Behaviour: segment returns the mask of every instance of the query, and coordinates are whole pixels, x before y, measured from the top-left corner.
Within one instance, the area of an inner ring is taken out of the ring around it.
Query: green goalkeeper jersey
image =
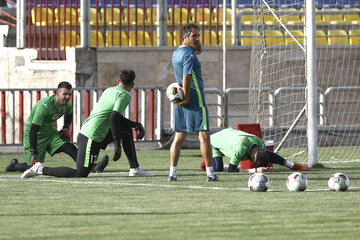
[[[28,120],[25,126],[24,137],[24,145],[25,149],[29,148],[29,134],[32,123],[41,127],[37,133],[38,139],[38,144],[45,140],[44,144],[47,144],[48,138],[57,133],[57,131],[54,126],[54,122],[56,121],[65,114],[68,115],[72,114],[72,105],[70,101],[65,105],[58,107],[55,103],[55,95],[51,95],[53,96],[46,97],[39,100],[35,105],[32,110]]]
[[[249,159],[249,154],[252,146],[255,145],[261,150],[266,150],[264,140],[254,135],[239,130],[228,128],[215,133],[210,136],[210,142],[213,154],[213,157],[220,157],[225,156],[230,158],[230,163],[233,165],[238,166],[241,161]]]
[[[105,138],[109,131],[111,127],[110,122],[110,116],[112,111],[116,111],[122,114],[130,102],[131,96],[129,92],[125,89],[118,86],[114,86],[116,87],[111,87],[105,90],[99,100],[95,105],[90,115],[84,122],[81,128],[80,133],[93,140],[97,142],[102,142]]]

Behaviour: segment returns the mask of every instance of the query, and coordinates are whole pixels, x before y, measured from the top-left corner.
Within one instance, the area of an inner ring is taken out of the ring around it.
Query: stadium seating
[[[51,25],[52,25],[53,21],[55,26],[57,23],[55,19],[54,21],[54,18],[52,10],[49,8],[45,9],[47,8],[32,8],[31,11],[31,16],[32,24],[36,25],[37,26],[46,26],[46,24]],[[47,22],[46,20],[47,18]]]
[[[232,35],[231,30],[227,30],[226,33],[226,44],[227,46],[231,46],[232,44],[232,38],[231,40]],[[218,32],[219,36],[219,45],[222,46],[223,44],[223,31],[220,31]]]
[[[213,29],[210,33],[209,30],[205,30],[203,31],[204,32],[200,31],[200,41],[201,41],[203,46],[217,46],[217,42],[215,30],[214,32]]]
[[[223,8],[219,8],[218,10],[219,12],[218,14],[219,16],[217,21],[217,10],[215,7],[214,12],[214,21],[216,22],[218,21],[220,26],[221,25],[223,24]],[[226,26],[231,26],[232,24],[231,20],[232,14],[232,10],[229,8],[227,8],[226,11]]]
[[[316,45],[327,45],[327,38],[325,32],[322,30],[316,30]]]
[[[130,43],[129,46],[151,46],[149,33],[145,31],[146,32],[140,31],[136,31],[138,32],[132,31],[130,31],[129,34],[130,39]]]
[[[350,8],[348,9],[343,9],[346,10],[350,10],[359,11],[358,13],[345,13],[343,14],[344,20],[345,22],[350,24],[359,25],[360,21],[360,17],[359,16],[360,9],[358,8]]]
[[[126,8],[123,10],[124,16],[124,21],[126,25],[128,21],[130,25],[136,25],[141,26],[143,25],[143,21],[145,21],[145,17],[144,12],[142,8],[136,8],[138,9],[132,8]]]
[[[360,29],[351,29],[353,30],[349,30],[349,44],[352,45],[360,45]]]
[[[329,30],[328,33],[328,45],[347,45],[349,44],[349,40],[347,34],[345,30]]]
[[[260,33],[258,31],[252,30],[245,30],[240,32],[242,33],[240,34],[241,38],[240,44],[243,46],[250,46],[254,43],[252,42],[255,41],[254,45],[255,43],[256,45],[256,41],[260,41]]]
[[[167,32],[167,46],[173,46],[171,33],[169,32]],[[153,31],[153,37],[152,35],[153,42],[153,46],[157,46],[158,45],[157,36],[157,31]]]
[[[80,25],[80,21],[77,21],[77,17],[76,10],[73,8],[55,8],[54,13],[56,21],[62,26],[65,22],[65,25],[69,25],[74,26],[77,24],[78,26]],[[65,9],[65,14],[64,12]]]
[[[275,17],[270,11],[266,11],[266,14],[263,15],[263,18],[266,25],[268,25],[279,24],[278,20]],[[273,9],[271,10],[275,11],[277,10]]]
[[[252,0],[238,0],[237,3],[237,8],[254,8],[254,5]]]
[[[330,9],[323,9],[326,11],[335,11],[339,14],[335,14],[323,13],[322,16],[323,21],[327,24],[344,24],[346,23],[343,18],[341,12],[336,8],[332,8]]]
[[[315,12],[315,22],[317,25],[328,24],[330,23],[328,22],[323,20],[323,17],[321,11],[316,9]]]
[[[282,32],[277,30],[265,30],[265,37],[266,37],[265,41],[268,46],[275,45],[283,45],[285,44]]]
[[[174,46],[178,46],[182,44],[182,40],[180,39],[180,35],[181,35],[179,30],[175,30],[173,34],[174,40]]]
[[[59,49],[63,49],[65,47],[75,47],[78,45],[80,45],[80,37],[78,33],[77,36],[75,31],[68,32],[70,31],[65,31],[65,34],[64,31],[60,31],[59,39],[59,43],[58,47]],[[70,41],[70,33],[71,35],[71,44]]]
[[[213,16],[209,8],[203,8],[205,9],[199,8],[197,8],[195,13],[195,8],[193,8],[191,9],[192,21],[198,23],[196,24],[208,26],[210,25],[210,18],[213,26],[215,25],[214,19],[213,21]],[[195,15],[196,17],[196,22],[195,19]]]
[[[150,26],[152,21],[153,25],[158,25],[157,18],[157,10],[156,8],[152,8],[152,20],[151,17],[151,8],[147,8],[146,11],[146,17],[145,26]]]
[[[287,12],[284,14],[280,14],[280,19],[282,23],[289,25],[293,25],[302,24],[304,23],[302,19],[301,20],[301,15],[296,13],[291,13],[298,10],[294,9],[296,8],[288,8],[284,9],[279,9],[283,12]]]
[[[168,21],[168,25],[171,26],[173,21],[174,21],[174,26],[176,26],[180,25],[180,12],[181,14],[181,21],[182,25],[185,25],[188,21],[189,13],[187,9],[183,8],[182,7],[180,11],[180,8],[169,8],[168,11],[168,17],[169,15]],[[174,15],[174,20],[173,17],[173,13]]]
[[[246,25],[252,25],[257,22],[258,22],[258,20],[257,16],[252,13],[250,14],[246,13],[242,13],[241,18],[241,24]],[[242,9],[237,9],[237,13],[238,15],[240,11],[253,11],[253,9],[251,8],[246,8]]]
[[[104,45],[104,41],[103,34],[99,31],[98,30],[97,35],[95,30],[91,30],[93,31],[90,31],[90,46],[95,47],[103,47]],[[96,42],[96,38],[97,36],[97,40]]]
[[[108,25],[119,26],[121,23],[121,26],[126,26],[126,23],[123,18],[123,13],[117,8],[113,8],[113,11],[111,11],[111,8],[102,8],[101,10],[102,20],[103,22],[106,21],[106,25]]]
[[[106,34],[106,46],[128,46],[127,34],[123,31],[121,31],[121,41],[120,38],[120,32],[116,30],[114,32],[113,30],[113,35],[111,31],[107,31]]]
[[[299,30],[290,30],[290,32],[295,38],[303,47],[304,44],[304,35],[303,31]],[[296,41],[293,39],[287,31],[286,30],[284,34],[285,38],[285,45],[297,45]]]
[[[100,13],[95,9],[97,8],[90,8],[90,26],[96,26],[97,23],[99,27],[104,25],[104,23],[100,16],[101,16]],[[80,12],[80,8],[78,11]],[[79,16],[80,18],[80,13]]]

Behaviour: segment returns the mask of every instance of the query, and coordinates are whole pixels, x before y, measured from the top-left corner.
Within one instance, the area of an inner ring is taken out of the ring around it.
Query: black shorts
[[[102,147],[102,143],[97,142],[90,139],[80,133],[79,132],[77,141],[78,145],[78,150],[76,163],[77,173],[77,177],[87,177],[95,164],[97,160],[100,150]]]

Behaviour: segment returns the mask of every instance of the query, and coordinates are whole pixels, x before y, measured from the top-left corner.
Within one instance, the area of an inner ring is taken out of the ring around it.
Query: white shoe
[[[21,179],[26,178],[34,177],[38,175],[42,175],[42,173],[43,165],[39,162],[37,163],[27,170],[21,175]]]
[[[228,165],[224,165],[223,169],[224,171],[228,171]]]
[[[137,168],[131,168],[129,172],[129,176],[154,176],[154,175],[148,172],[147,172],[139,167]]]

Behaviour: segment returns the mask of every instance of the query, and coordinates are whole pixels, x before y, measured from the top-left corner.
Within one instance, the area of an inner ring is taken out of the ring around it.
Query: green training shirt
[[[220,152],[225,156],[230,158],[230,163],[233,165],[238,166],[241,161],[245,160],[249,160],[249,155],[251,148],[254,144],[261,150],[266,150],[264,140],[254,135],[239,130],[228,128],[215,133],[210,136],[210,142],[213,152]],[[213,154],[213,157],[216,157],[215,154]]]
[[[25,126],[24,137],[24,145],[25,147],[29,146],[29,134],[32,123],[40,126],[40,128],[37,134],[38,136],[38,141],[44,138],[48,138],[54,131],[58,132],[57,131],[54,126],[54,122],[56,121],[65,114],[68,115],[72,114],[72,105],[70,101],[65,105],[58,107],[55,103],[55,95],[51,95],[53,96],[46,97],[39,100],[35,105],[32,110],[28,120]]]
[[[90,115],[84,122],[81,128],[80,133],[93,140],[97,142],[102,142],[108,133],[111,127],[110,122],[110,116],[112,111],[116,111],[123,115],[123,113],[130,102],[131,96],[129,92],[125,89],[118,86],[114,86],[106,89],[98,101],[95,105]]]

